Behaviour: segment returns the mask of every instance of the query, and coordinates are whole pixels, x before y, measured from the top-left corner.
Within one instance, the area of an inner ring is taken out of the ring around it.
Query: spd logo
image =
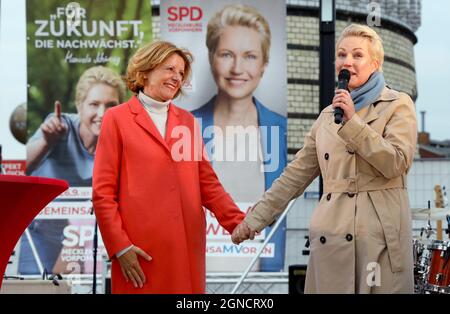
[[[202,10],[200,7],[196,6],[172,6],[168,8],[169,21],[178,21],[182,22],[183,20],[186,21],[198,21],[202,18],[203,14]]]

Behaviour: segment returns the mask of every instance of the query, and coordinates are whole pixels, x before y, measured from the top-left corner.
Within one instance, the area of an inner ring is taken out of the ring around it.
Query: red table
[[[4,175],[0,175],[0,272],[1,276],[0,281],[0,289],[1,287],[4,273],[11,254],[17,242],[22,234],[35,217],[47,204],[64,191],[68,189],[68,183],[63,180],[49,178],[26,176]]]

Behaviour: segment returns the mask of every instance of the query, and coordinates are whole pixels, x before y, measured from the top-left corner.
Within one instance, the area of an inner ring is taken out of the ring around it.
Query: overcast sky
[[[416,104],[419,126],[419,130],[421,127],[420,111],[426,111],[425,127],[426,131],[430,133],[432,139],[441,140],[446,139],[450,139],[450,26],[449,22],[450,12],[450,1],[446,0],[422,0],[422,24],[416,33],[418,40],[415,49],[416,72],[418,85],[418,97]]]

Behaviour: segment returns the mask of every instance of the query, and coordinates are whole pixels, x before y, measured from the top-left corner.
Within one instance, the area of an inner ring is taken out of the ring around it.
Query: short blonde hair
[[[206,45],[208,49],[210,63],[212,63],[212,58],[216,50],[223,29],[228,26],[241,26],[250,28],[255,30],[259,33],[261,41],[261,45],[263,56],[263,60],[264,64],[267,64],[269,60],[269,54],[271,42],[271,36],[269,24],[263,16],[255,9],[249,6],[245,6],[240,4],[226,6],[212,17],[207,26]]]
[[[336,44],[336,54],[341,41],[345,38],[354,36],[368,39],[370,42],[370,52],[372,59],[379,62],[379,66],[378,71],[382,72],[382,67],[384,60],[384,50],[382,40],[378,34],[371,28],[365,25],[357,24],[351,24],[345,28],[342,32]]]
[[[86,69],[78,80],[76,87],[75,102],[78,107],[85,99],[91,87],[96,84],[105,84],[110,86],[117,90],[119,98],[119,103],[124,102],[126,89],[123,81],[119,74],[114,71],[113,70],[103,66],[96,66]]]
[[[129,90],[135,93],[137,93],[145,87],[144,78],[147,73],[151,71],[164,62],[171,56],[175,54],[179,55],[184,61],[185,65],[184,72],[184,76],[182,80],[182,86],[190,78],[191,72],[191,65],[193,61],[193,56],[188,50],[180,48],[169,42],[165,41],[155,41],[144,46],[137,50],[128,63],[127,72],[125,79]],[[181,88],[177,92],[174,97],[175,98],[182,92]]]

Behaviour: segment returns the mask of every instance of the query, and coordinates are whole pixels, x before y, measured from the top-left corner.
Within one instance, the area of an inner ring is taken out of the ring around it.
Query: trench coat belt
[[[335,179],[324,180],[323,185],[324,193],[357,193],[361,191],[376,191],[394,188],[406,188],[406,179],[403,175],[391,179],[387,179],[383,177],[371,177],[363,176],[359,178]]]
[[[385,237],[389,256],[390,264],[392,272],[401,272],[404,268],[402,261],[401,247],[400,243],[399,230],[394,224],[393,214],[383,194],[382,190],[397,188],[406,188],[406,178],[404,175],[391,179],[387,179],[383,177],[369,177],[365,176],[361,177],[357,180],[353,178],[337,180],[324,180],[324,193],[329,193],[338,192],[356,193],[364,191],[368,192],[381,223]]]

